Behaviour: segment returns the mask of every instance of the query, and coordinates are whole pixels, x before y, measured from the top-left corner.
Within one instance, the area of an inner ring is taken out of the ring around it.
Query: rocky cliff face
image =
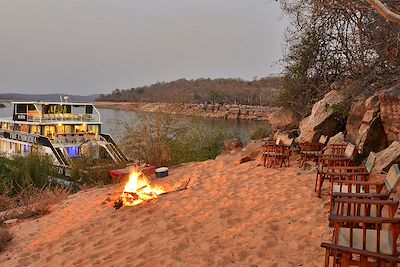
[[[380,103],[380,109],[381,117],[385,133],[387,137],[389,143],[395,141],[400,140],[400,85],[398,85],[393,88],[382,92],[378,94]]]
[[[345,128],[345,140],[356,145],[358,152],[362,157],[366,158],[371,151],[376,152],[382,151],[395,142],[400,140],[400,84],[390,89],[381,91],[370,97],[361,96],[352,104]],[[321,134],[331,137],[343,129],[340,118],[335,115],[332,109],[326,108],[343,101],[340,91],[332,90],[321,100],[314,104],[311,115],[300,122],[300,135],[297,139],[298,142],[317,142]],[[397,150],[391,154],[396,154]]]
[[[393,88],[379,92],[368,98],[361,98],[353,103],[346,126],[347,133],[346,136],[346,140],[357,145],[360,154],[366,157],[371,151],[376,152],[383,150],[394,141],[400,140],[400,86],[395,86]]]

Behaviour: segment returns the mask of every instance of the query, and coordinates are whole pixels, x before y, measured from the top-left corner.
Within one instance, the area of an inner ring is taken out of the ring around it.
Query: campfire
[[[156,198],[160,195],[165,193],[165,190],[160,186],[152,186],[147,178],[142,172],[137,170],[134,170],[130,173],[128,182],[127,182],[121,195],[118,199],[116,199],[113,206],[117,209],[123,206],[135,206],[147,201],[149,201]]]

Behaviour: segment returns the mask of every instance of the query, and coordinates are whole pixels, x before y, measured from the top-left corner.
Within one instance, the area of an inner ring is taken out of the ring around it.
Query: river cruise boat
[[[13,113],[11,117],[7,118],[0,118],[0,154],[7,156],[18,155],[25,155],[34,151],[48,153],[52,158],[55,165],[59,166],[61,172],[65,174],[70,170],[76,161],[83,157],[90,157],[97,160],[106,159],[112,160],[117,163],[126,163],[130,162],[114,141],[110,135],[101,132],[102,123],[100,113],[92,103],[44,102],[13,102]]]

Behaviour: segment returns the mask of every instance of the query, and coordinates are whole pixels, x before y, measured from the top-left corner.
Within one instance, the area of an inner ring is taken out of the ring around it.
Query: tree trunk
[[[388,20],[399,25],[400,25],[400,14],[397,14],[392,11],[385,6],[380,0],[366,0],[375,10]]]

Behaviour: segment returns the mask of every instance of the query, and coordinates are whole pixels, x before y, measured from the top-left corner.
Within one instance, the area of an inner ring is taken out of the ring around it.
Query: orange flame
[[[149,181],[145,175],[141,171],[135,170],[130,173],[129,179],[125,186],[122,195],[121,193],[121,198],[124,206],[135,206],[149,200],[156,198],[161,194],[165,192],[163,188],[159,186],[151,186]]]

